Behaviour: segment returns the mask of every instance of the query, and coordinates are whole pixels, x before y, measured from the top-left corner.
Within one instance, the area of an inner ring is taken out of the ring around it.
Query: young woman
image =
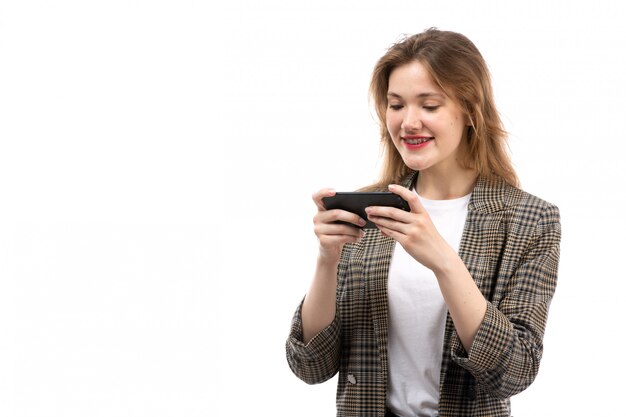
[[[410,212],[388,207],[369,207],[366,213],[377,229],[360,229],[365,220],[344,210],[325,210],[321,198],[335,194],[330,188],[315,192],[313,199],[318,209],[313,225],[319,241],[317,267],[308,293],[295,313],[286,346],[288,363],[295,374],[307,383],[321,383],[339,372],[337,396],[338,416],[510,416],[510,398],[530,385],[538,372],[548,308],[556,286],[560,238],[560,221],[557,207],[521,190],[506,151],[506,137],[496,109],[487,66],[474,44],[461,34],[431,29],[394,44],[376,65],[371,82],[371,92],[380,122],[385,158],[381,180],[366,190],[392,191],[410,203]]]

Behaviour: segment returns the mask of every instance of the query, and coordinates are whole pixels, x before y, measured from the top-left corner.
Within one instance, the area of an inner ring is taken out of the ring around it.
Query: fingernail
[[[359,219],[359,225],[363,226],[367,223],[366,222],[364,219]]]

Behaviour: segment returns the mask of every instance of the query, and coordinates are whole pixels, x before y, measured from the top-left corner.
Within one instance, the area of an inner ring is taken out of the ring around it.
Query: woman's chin
[[[431,164],[426,160],[423,158],[417,158],[412,156],[406,157],[403,156],[403,160],[406,166],[415,171],[421,171],[425,170],[429,168]]]

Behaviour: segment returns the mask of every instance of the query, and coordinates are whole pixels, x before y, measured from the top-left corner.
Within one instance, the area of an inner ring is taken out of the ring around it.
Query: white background
[[[231,1],[149,0],[33,1],[0,1],[0,415],[12,417],[95,416],[334,415],[335,379],[319,386],[308,386],[292,375],[283,356],[291,315],[309,285],[316,251],[310,194],[325,185],[348,191],[373,181],[379,170],[378,129],[366,97],[373,64],[401,34],[419,32],[431,26],[464,33],[479,47],[491,68],[498,107],[510,133],[513,158],[525,189],[561,207],[563,232],[560,279],[545,339],[544,361],[535,384],[512,400],[514,416],[623,416],[624,287],[624,130],[626,102],[625,31],[619,29],[626,14],[621,2],[514,1]]]

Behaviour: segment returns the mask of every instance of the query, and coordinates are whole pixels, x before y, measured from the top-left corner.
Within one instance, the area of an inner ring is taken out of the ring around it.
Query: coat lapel
[[[505,219],[506,209],[517,202],[521,196],[521,191],[509,185],[499,177],[479,177],[473,190],[471,199],[468,206],[467,218],[459,249],[459,255],[482,293],[489,298],[492,290],[491,286],[495,280],[493,276],[495,270],[506,240],[506,228],[502,224]]]

